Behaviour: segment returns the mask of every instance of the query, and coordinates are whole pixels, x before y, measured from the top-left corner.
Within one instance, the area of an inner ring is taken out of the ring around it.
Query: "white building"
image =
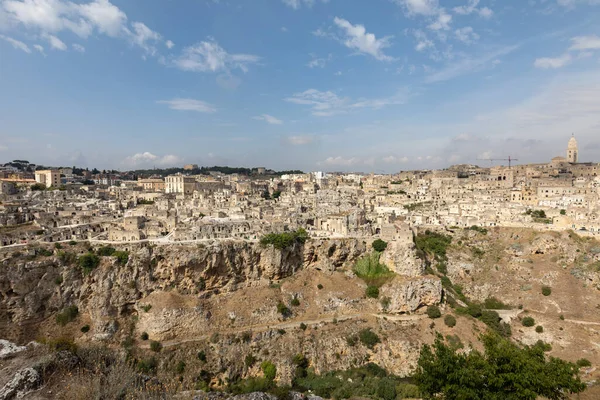
[[[60,170],[39,170],[35,172],[35,180],[37,183],[45,185],[48,188],[52,186],[56,187],[60,186],[61,182],[60,175]]]
[[[195,189],[195,185],[196,181],[193,177],[186,176],[179,174],[175,175],[172,175],[165,178],[165,193],[182,193],[187,195],[193,193]]]

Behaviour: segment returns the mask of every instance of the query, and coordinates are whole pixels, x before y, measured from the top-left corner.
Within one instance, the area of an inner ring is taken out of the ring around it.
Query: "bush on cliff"
[[[379,287],[395,274],[383,264],[379,262],[380,254],[376,252],[367,254],[356,261],[353,269],[355,274],[366,282],[370,286],[374,286]]]
[[[277,249],[282,250],[292,246],[296,243],[304,244],[308,238],[308,233],[303,228],[299,228],[299,229],[293,232],[273,233],[265,235],[260,239],[260,243],[262,246],[273,245]]]
[[[78,260],[78,265],[82,268],[84,275],[88,274],[93,270],[98,267],[100,261],[99,257],[95,254],[90,252],[79,257]]]

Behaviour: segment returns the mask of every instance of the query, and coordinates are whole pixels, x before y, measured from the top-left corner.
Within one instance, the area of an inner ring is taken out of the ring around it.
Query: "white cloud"
[[[576,50],[580,51],[589,50],[595,50],[600,49],[600,37],[593,35],[588,36],[581,36],[575,37],[571,39],[572,43],[570,50]]]
[[[68,46],[57,37],[53,35],[47,34],[43,34],[42,37],[47,40],[51,47],[52,48],[57,50],[66,51]]]
[[[149,54],[156,54],[153,42],[162,41],[161,35],[153,31],[141,22],[133,22],[128,29],[128,20],[126,14],[108,0],[94,0],[87,3],[72,2],[65,0],[5,0],[0,2],[0,6],[4,12],[3,17],[16,27],[20,24],[47,38],[53,37],[62,42],[58,37],[58,33],[69,30],[84,39],[96,32],[115,38],[122,38],[139,47]],[[56,40],[51,39],[51,47],[62,50],[63,46]]]
[[[406,104],[409,94],[405,91],[400,91],[393,96],[387,98],[373,99],[364,99],[352,100],[347,97],[341,97],[330,91],[323,92],[316,89],[310,89],[296,94],[284,100],[296,104],[311,106],[312,114],[316,116],[331,116],[345,113],[353,109],[366,108],[378,109],[390,105]]]
[[[179,68],[186,71],[203,72],[215,72],[223,70],[226,71],[238,68],[244,72],[248,71],[248,65],[258,63],[260,59],[258,56],[249,54],[228,54],[212,37],[195,45],[184,48],[181,56],[175,60],[174,64]]]
[[[252,118],[256,120],[262,120],[270,124],[279,125],[283,124],[283,121],[272,116],[267,114],[261,114],[263,115],[252,117]]]
[[[294,135],[296,136],[291,136],[287,138],[287,142],[292,145],[297,146],[307,145],[312,143],[315,141],[315,137],[312,135]]]
[[[496,64],[496,58],[509,54],[519,48],[519,44],[515,45],[507,46],[492,52],[484,54],[478,57],[465,57],[461,60],[431,74],[426,77],[425,82],[430,83],[449,80],[465,74],[479,70],[486,67],[487,64]]]
[[[23,51],[29,54],[32,53],[30,49],[25,43],[10,37],[2,35],[0,35],[0,39],[1,39],[9,43],[16,49],[22,50]]]
[[[429,48],[434,48],[435,46],[432,40],[431,40],[427,37],[426,33],[419,29],[417,29],[413,31],[413,35],[417,41],[417,43],[414,49],[420,52]]]
[[[172,40],[167,40],[165,43],[166,47],[169,49],[173,48],[175,46],[174,42],[170,41]]]
[[[284,4],[296,10],[301,8],[302,6],[303,5],[310,8],[311,7],[316,3],[316,0],[282,0]],[[321,2],[326,3],[330,0],[321,0]]]
[[[318,165],[329,166],[343,166],[345,167],[357,165],[362,163],[360,159],[355,157],[347,158],[340,156],[335,157],[329,157],[324,160],[316,163]]]
[[[474,32],[473,28],[469,26],[470,27],[465,27],[455,30],[455,35],[457,39],[467,44],[471,44],[479,39],[479,35],[478,34]]]
[[[137,153],[131,156],[126,157],[122,164],[132,167],[138,167],[154,165],[169,166],[174,166],[182,163],[182,160],[178,156],[170,154],[162,156],[158,156],[149,152],[145,152],[141,153]]]
[[[475,13],[484,18],[489,18],[493,15],[493,11],[488,7],[476,8],[479,4],[480,0],[468,0],[467,4],[463,6],[458,6],[453,8],[453,10],[456,14],[465,15],[469,15]]]
[[[158,42],[162,40],[161,35],[147,27],[146,25],[140,22],[133,22],[132,24],[133,32],[127,29],[126,31],[132,44],[136,45],[143,49],[146,53],[146,54],[154,56],[157,52],[155,45]]]
[[[167,104],[170,109],[182,111],[194,111],[204,113],[213,113],[217,111],[215,107],[203,101],[193,99],[185,98],[173,98],[175,99],[167,100],[157,101],[157,103],[162,104]]]
[[[429,16],[433,16],[438,13],[439,5],[438,0],[394,0],[394,2],[404,7],[405,11],[409,16],[416,15]]]
[[[555,69],[560,68],[569,64],[572,60],[571,54],[565,54],[561,56],[554,58],[539,58],[535,60],[534,65],[536,68],[547,69]]]
[[[86,49],[85,48],[84,46],[77,44],[72,44],[73,49],[78,52],[83,53],[84,53]]]
[[[0,151],[7,151],[8,149],[8,147],[3,145],[0,145]]]
[[[353,25],[348,21],[341,18],[335,17],[334,22],[339,28],[343,29],[345,33],[345,37],[342,41],[346,47],[353,49],[363,54],[368,54],[381,61],[391,61],[393,58],[384,54],[382,49],[389,47],[391,36],[388,36],[378,39],[371,33],[367,33],[365,27],[359,24]]]
[[[484,8],[479,9],[478,14],[483,18],[489,19],[490,18],[493,16],[493,10],[487,7],[482,7]]]
[[[45,56],[44,47],[38,44],[34,44],[36,45],[33,45],[34,49],[35,49],[42,54],[44,54]]]
[[[409,160],[409,158],[405,156],[403,157],[399,157],[391,155],[386,157],[385,156],[382,160],[386,163],[391,164],[403,164],[408,162]]]
[[[328,62],[332,60],[333,56],[330,54],[325,58],[319,58],[313,53],[312,53],[308,55],[310,55],[312,59],[305,65],[309,67],[310,68],[324,68]]]
[[[450,23],[452,20],[452,16],[448,14],[442,9],[441,9],[438,15],[436,20],[429,25],[428,28],[435,31],[444,30],[449,30],[450,28]]]

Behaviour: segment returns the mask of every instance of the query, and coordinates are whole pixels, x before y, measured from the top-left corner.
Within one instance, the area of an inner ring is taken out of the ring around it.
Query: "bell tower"
[[[578,145],[576,140],[573,134],[568,143],[567,154],[567,161],[570,163],[577,163],[578,161]]]

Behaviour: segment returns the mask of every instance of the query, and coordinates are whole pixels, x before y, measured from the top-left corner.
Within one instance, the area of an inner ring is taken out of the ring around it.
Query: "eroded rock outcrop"
[[[396,277],[391,281],[382,286],[380,290],[380,297],[389,299],[389,302],[384,302],[379,306],[384,310],[391,313],[408,313],[413,312],[422,307],[426,306],[439,304],[442,299],[442,285],[440,279],[434,276],[425,276],[414,278]]]

